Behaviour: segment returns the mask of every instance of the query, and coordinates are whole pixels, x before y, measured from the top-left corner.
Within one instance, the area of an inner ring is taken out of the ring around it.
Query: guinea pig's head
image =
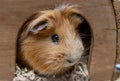
[[[22,27],[22,31],[19,40],[19,51],[20,51],[19,55],[21,55],[25,61],[34,69],[39,73],[42,74],[47,75],[58,74],[66,71],[72,66],[78,62],[84,50],[84,47],[81,38],[79,30],[81,22],[82,24],[83,19],[80,14],[79,11],[79,10],[76,6],[68,5],[66,6],[64,6],[58,7],[52,10],[47,10],[38,12],[33,15],[26,21]]]

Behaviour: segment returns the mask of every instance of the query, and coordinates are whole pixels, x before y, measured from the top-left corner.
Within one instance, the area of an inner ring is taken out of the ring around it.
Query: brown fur
[[[41,11],[36,13],[27,20],[22,27],[21,34],[19,35],[18,42],[18,49],[17,59],[23,63],[26,63],[38,72],[38,73],[46,75],[49,75],[62,73],[66,71],[77,62],[80,58],[84,50],[84,48],[81,40],[80,35],[78,31],[79,24],[82,22],[82,18],[77,16],[79,16],[79,10],[74,6],[68,5],[63,8],[63,10],[58,8],[57,8],[53,10],[49,10]],[[47,21],[49,24],[47,28],[36,33],[34,34],[29,31],[41,22],[44,22],[42,21]],[[58,34],[60,37],[60,42],[58,45],[54,44],[51,40],[51,36],[54,34]],[[68,63],[66,60],[70,58],[75,58],[76,62],[73,64]]]

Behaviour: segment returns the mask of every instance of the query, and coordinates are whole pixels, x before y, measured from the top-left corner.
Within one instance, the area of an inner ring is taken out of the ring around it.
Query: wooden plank
[[[94,35],[93,49],[91,51],[91,56],[90,65],[90,69],[89,67],[91,77],[91,81],[106,81],[111,79],[113,71],[114,63],[115,63],[116,43],[116,27],[115,20],[112,7],[110,1],[111,0],[44,0],[46,1],[42,0],[0,0],[0,81],[11,81],[15,70],[15,52],[16,54],[15,48],[16,40],[18,31],[23,22],[32,14],[36,11],[54,7],[65,2],[67,3],[68,2],[74,4],[78,4],[83,15],[88,21],[90,25]]]
[[[116,57],[116,25],[114,16],[111,12],[111,8],[105,7],[101,7],[93,10],[97,11],[98,12],[93,14],[93,15],[97,18],[91,21],[90,22],[93,30],[94,36],[94,43],[91,57],[90,64],[90,72],[92,81],[110,81],[112,78],[114,67],[114,65]],[[102,14],[104,15],[98,15],[97,13]],[[106,14],[108,15],[104,14],[106,13],[108,13],[110,14]],[[93,19],[92,17],[90,20]],[[105,13],[104,13],[103,12],[105,12]]]

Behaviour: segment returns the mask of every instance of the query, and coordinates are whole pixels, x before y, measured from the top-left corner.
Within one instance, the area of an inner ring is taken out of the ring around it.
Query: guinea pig
[[[63,5],[61,6],[54,8],[56,9],[45,10],[37,12],[34,14],[29,18],[26,21],[21,28],[20,33],[18,39],[18,51],[17,56],[18,64],[22,64],[32,68],[40,74],[45,75],[50,75],[59,74],[63,73],[67,71],[79,61],[84,51],[84,48],[83,43],[81,39],[81,35],[79,31],[80,25],[83,21],[84,20],[82,16],[81,17],[79,9],[77,6],[73,5]]]

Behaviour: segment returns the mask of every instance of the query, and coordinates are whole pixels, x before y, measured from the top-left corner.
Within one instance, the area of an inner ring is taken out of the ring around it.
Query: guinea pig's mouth
[[[70,67],[76,65],[74,64],[78,64],[76,63],[80,60],[79,59],[71,63],[67,62],[62,66],[65,67]]]

